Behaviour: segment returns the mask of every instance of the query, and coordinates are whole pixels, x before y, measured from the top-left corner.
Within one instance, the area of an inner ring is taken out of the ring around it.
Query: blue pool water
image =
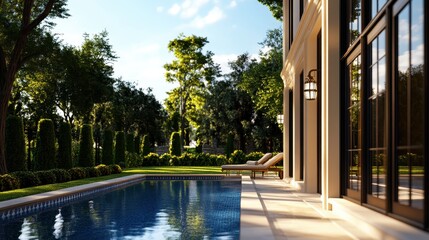
[[[29,216],[12,220],[0,221],[0,239],[154,239],[239,239],[240,211],[241,181],[167,180],[156,180],[152,181],[143,181],[125,188],[83,199],[77,202]]]

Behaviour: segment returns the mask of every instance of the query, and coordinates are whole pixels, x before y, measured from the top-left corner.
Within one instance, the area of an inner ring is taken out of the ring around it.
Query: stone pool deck
[[[243,176],[242,184],[241,209],[241,220],[240,239],[246,240],[297,239],[411,239],[429,239],[429,233],[418,229],[389,217],[343,199],[332,199],[332,211],[323,210],[320,194],[301,193],[294,189],[286,182],[273,175],[267,175],[263,178],[251,179],[247,176]]]

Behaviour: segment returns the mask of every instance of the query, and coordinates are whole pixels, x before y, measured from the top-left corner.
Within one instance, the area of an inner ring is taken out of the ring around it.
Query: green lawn
[[[0,192],[0,201],[3,201],[35,194],[67,188],[85,184],[126,176],[134,174],[221,174],[221,167],[213,167],[175,166],[174,167],[166,166],[164,167],[155,167],[133,168],[126,169],[120,174],[115,174],[107,176],[77,180],[64,183],[52,184],[9,191],[4,192]]]

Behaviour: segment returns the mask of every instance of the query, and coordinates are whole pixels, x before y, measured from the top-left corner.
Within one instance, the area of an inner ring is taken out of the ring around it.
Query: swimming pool
[[[78,201],[61,206],[32,215],[18,218],[5,220],[0,223],[0,239],[239,239],[240,213],[241,181],[213,180],[144,180],[136,184],[110,192],[84,197]]]

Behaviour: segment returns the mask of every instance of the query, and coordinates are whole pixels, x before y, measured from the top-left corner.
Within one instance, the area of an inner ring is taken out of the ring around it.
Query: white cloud
[[[238,55],[236,54],[224,54],[222,55],[214,55],[213,57],[213,61],[218,64],[219,64],[222,72],[222,74],[227,74],[231,72],[231,70],[228,64],[229,62],[234,61],[237,59]]]
[[[213,24],[219,21],[225,17],[225,15],[223,12],[219,7],[215,6],[206,16],[202,17],[198,16],[192,21],[191,26],[197,28],[202,28],[208,25]]]
[[[175,15],[179,14],[179,13],[181,10],[180,4],[179,6],[176,2],[174,5],[169,8],[168,13],[172,15]]]
[[[176,3],[171,6],[168,11],[168,13],[174,16],[178,15],[182,18],[188,19],[194,17],[198,15],[202,7],[209,3],[211,1],[209,0],[185,0],[180,4]]]
[[[162,13],[164,11],[164,7],[160,6],[159,5],[156,9],[156,10],[158,13]]]
[[[237,6],[237,2],[234,0],[232,0],[229,5],[229,8],[235,8]]]

